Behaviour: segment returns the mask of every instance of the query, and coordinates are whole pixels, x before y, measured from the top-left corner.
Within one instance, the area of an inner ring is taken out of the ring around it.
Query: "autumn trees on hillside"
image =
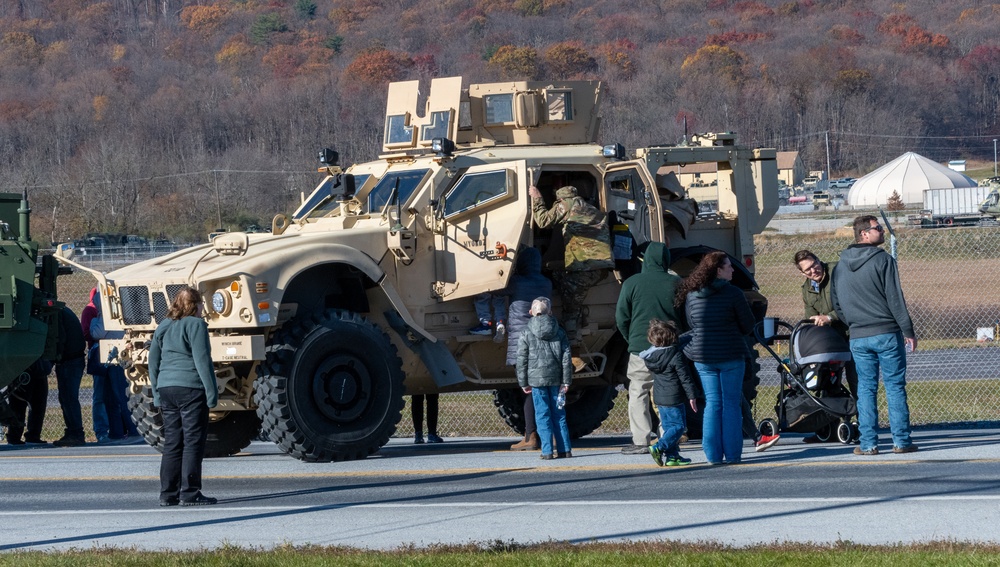
[[[603,0],[446,0],[433,3],[379,0],[0,0],[0,177],[6,191],[30,187],[39,230],[58,240],[97,230],[199,237],[221,221],[233,226],[252,221],[266,225],[274,212],[289,211],[317,180],[313,158],[318,147],[336,146],[347,163],[371,158],[380,151],[386,82],[458,75],[470,82],[529,79],[600,79],[606,82],[601,139],[634,146],[680,141],[686,123],[690,131],[733,130],[746,143],[799,150],[809,169],[825,168],[827,139],[833,172],[859,175],[909,149],[939,160],[989,156],[1000,110],[1000,43],[995,38],[1000,9],[971,0],[913,5],[888,0],[821,2],[814,0],[642,0],[632,3]]]

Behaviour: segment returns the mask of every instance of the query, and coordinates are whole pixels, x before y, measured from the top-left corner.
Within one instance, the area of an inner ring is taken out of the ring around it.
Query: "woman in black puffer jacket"
[[[749,355],[744,336],[753,331],[754,317],[742,291],[730,284],[734,269],[727,254],[717,251],[706,254],[690,276],[681,282],[675,300],[676,307],[684,306],[691,340],[684,348],[684,354],[693,361],[705,393],[706,405],[703,421],[703,449],[709,464],[740,463],[742,450],[742,384],[746,359]]]

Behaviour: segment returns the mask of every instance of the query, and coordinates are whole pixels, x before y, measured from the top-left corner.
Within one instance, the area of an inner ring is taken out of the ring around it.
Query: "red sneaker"
[[[774,435],[763,435],[755,444],[756,452],[762,452],[766,450],[777,443],[780,438],[780,435],[776,434]]]

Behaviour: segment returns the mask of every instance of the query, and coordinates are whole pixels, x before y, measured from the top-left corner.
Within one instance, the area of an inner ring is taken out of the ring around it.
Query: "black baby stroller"
[[[775,435],[782,432],[815,433],[821,441],[829,441],[834,434],[841,443],[850,444],[859,438],[858,428],[850,421],[856,414],[856,401],[843,384],[844,366],[851,358],[849,345],[831,326],[816,326],[806,319],[793,326],[776,319],[768,319],[755,325],[755,337],[777,361],[781,382],[775,408],[777,419],[763,419],[758,427],[762,435]],[[786,361],[776,353],[772,346],[787,339],[789,356]],[[764,326],[774,323],[773,336],[764,337]]]

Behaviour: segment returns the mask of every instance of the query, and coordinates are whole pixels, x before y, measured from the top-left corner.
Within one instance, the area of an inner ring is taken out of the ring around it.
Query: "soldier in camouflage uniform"
[[[576,340],[582,309],[588,290],[604,278],[614,266],[610,243],[610,237],[605,214],[579,196],[575,187],[565,186],[556,191],[557,200],[550,209],[546,209],[540,193],[534,185],[528,190],[532,198],[533,217],[537,226],[548,229],[562,223],[562,233],[565,245],[564,268],[552,274],[562,301],[562,322],[570,341]]]

